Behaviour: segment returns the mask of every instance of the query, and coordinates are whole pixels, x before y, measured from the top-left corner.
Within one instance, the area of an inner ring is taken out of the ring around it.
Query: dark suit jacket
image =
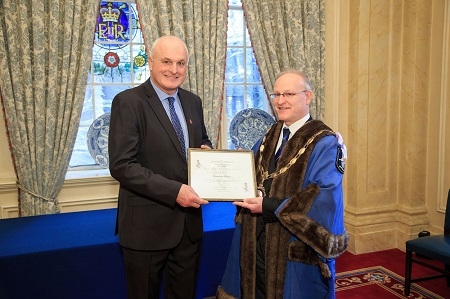
[[[202,213],[201,208],[183,208],[176,203],[176,198],[182,184],[188,184],[188,175],[187,162],[183,156],[178,138],[167,114],[151,84],[150,79],[141,85],[119,93],[114,99],[112,104],[108,148],[109,146],[109,166],[111,174],[120,184],[118,200],[118,217],[115,231],[119,233],[119,241],[122,246],[138,250],[157,250],[168,249],[176,246],[181,239],[185,222],[192,241],[197,241],[201,239],[203,232]],[[189,147],[197,148],[203,144],[212,147],[204,123],[201,99],[196,95],[186,90],[179,88],[178,94],[181,101],[189,133]]]

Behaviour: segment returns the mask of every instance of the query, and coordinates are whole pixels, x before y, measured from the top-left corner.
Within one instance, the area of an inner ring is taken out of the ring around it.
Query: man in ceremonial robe
[[[248,198],[241,202],[235,202],[239,211],[236,217],[236,227],[233,242],[222,283],[217,292],[217,299],[233,298],[264,299],[335,298],[334,280],[335,276],[335,259],[347,249],[348,235],[344,227],[344,214],[342,185],[345,148],[338,135],[321,121],[312,119],[309,113],[309,107],[313,94],[309,80],[303,72],[289,69],[278,76],[271,96],[279,119],[254,147],[256,179],[260,196],[255,198]]]

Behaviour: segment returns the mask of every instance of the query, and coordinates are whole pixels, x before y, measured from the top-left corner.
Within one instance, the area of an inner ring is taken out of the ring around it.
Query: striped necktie
[[[275,155],[275,162],[277,162],[282,152],[285,145],[289,138],[290,132],[289,128],[284,128],[283,131],[283,135],[282,142],[280,146]]]
[[[184,136],[180,120],[175,110],[174,104],[175,98],[173,97],[168,97],[169,105],[170,118],[181,146],[182,151],[185,157],[186,157],[186,149]]]

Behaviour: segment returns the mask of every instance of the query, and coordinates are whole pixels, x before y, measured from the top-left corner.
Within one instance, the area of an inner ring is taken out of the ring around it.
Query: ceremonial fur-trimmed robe
[[[270,190],[269,197],[284,200],[275,213],[279,221],[265,224],[266,236],[265,255],[266,299],[335,298],[334,279],[335,272],[334,259],[344,252],[347,247],[348,235],[344,228],[343,212],[342,178],[343,174],[342,149],[333,131],[322,122],[317,120],[312,120],[305,123],[292,137],[287,143],[277,164]],[[255,299],[256,271],[256,225],[258,215],[251,214],[247,209],[242,209],[236,218],[236,225],[232,246],[222,282],[217,292],[217,298],[221,299],[236,298]],[[266,173],[272,160],[283,123],[279,122],[270,128],[259,145],[255,158],[256,178],[260,189],[270,173]]]

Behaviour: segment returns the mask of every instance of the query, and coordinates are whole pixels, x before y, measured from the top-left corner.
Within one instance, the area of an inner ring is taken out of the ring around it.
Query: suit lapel
[[[181,146],[175,131],[171,122],[159,98],[150,83],[150,79],[146,81],[145,87],[146,93],[148,97],[148,102],[155,113],[155,114],[169,136],[172,142],[175,146],[182,157],[184,157],[184,154],[182,152]]]

